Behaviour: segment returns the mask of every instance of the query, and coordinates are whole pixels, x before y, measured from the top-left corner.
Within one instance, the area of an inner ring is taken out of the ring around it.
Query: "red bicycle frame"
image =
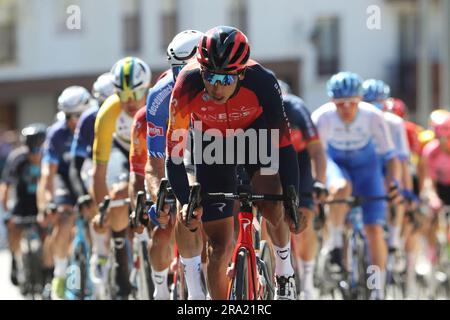
[[[232,265],[235,266],[238,253],[243,247],[248,252],[247,256],[248,264],[249,268],[247,270],[248,288],[249,300],[257,300],[257,292],[259,292],[259,284],[257,272],[256,261],[256,256],[255,251],[253,245],[253,236],[252,232],[253,224],[253,213],[242,210],[238,215],[239,226],[239,230],[237,242],[232,256]],[[228,290],[228,297],[230,295],[232,288],[233,279],[231,279],[230,284]]]

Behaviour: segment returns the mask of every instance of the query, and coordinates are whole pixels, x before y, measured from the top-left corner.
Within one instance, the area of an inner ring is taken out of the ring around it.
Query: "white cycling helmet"
[[[58,110],[62,112],[66,115],[76,114],[80,114],[84,111],[90,107],[91,100],[91,96],[88,90],[83,87],[79,86],[72,86],[65,89],[59,97],[58,100]]]
[[[152,75],[150,67],[146,63],[140,59],[135,57],[127,57],[120,60],[112,67],[111,72],[113,76],[113,82],[115,87],[118,92],[125,91],[136,91],[146,89],[148,89],[150,85]]]
[[[168,61],[172,68],[178,66],[184,66],[188,60],[194,57],[197,51],[197,46],[203,34],[202,32],[195,30],[186,30],[181,32],[174,37],[172,41],[169,45],[167,51],[167,57]]]
[[[113,75],[109,72],[101,75],[100,75],[94,83],[92,89],[92,93],[93,97],[101,103],[102,102],[115,93],[115,90],[113,80]]]

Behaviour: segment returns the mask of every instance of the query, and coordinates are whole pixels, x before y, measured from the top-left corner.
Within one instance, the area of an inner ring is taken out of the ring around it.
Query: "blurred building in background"
[[[155,77],[166,68],[165,49],[174,35],[183,29],[197,29],[203,31],[217,25],[232,25],[243,30],[251,41],[252,57],[274,71],[292,86],[294,92],[302,96],[311,110],[326,102],[326,82],[331,75],[341,70],[349,70],[359,73],[362,77],[383,79],[391,85],[393,95],[405,99],[415,116],[417,109],[433,108],[443,103],[448,104],[449,80],[450,40],[448,20],[450,13],[448,0],[276,0],[96,0],[0,0],[0,124],[7,129],[13,129],[35,121],[52,122],[56,112],[56,99],[60,92],[69,85],[83,85],[89,89],[97,76],[111,68],[115,61],[126,55],[138,55],[150,64]],[[78,7],[80,15],[80,28],[73,28]],[[417,87],[422,82],[422,91]]]

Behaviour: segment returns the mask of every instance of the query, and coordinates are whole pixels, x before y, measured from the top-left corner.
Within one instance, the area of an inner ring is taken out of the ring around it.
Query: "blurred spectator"
[[[10,152],[20,144],[19,135],[17,132],[10,130],[5,130],[4,128],[0,128],[0,176],[1,176],[6,160]],[[7,213],[3,211],[2,205],[0,208],[0,249],[7,248],[7,244],[6,231],[3,221]]]

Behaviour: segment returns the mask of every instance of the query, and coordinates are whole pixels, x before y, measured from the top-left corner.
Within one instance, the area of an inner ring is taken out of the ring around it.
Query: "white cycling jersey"
[[[383,112],[384,118],[388,126],[395,148],[396,155],[400,160],[404,161],[409,159],[410,155],[409,143],[408,143],[404,121],[403,119],[396,115],[390,112]]]
[[[315,110],[312,115],[312,119],[318,129],[320,138],[327,150],[327,152],[331,158],[340,160],[353,164],[359,163],[364,164],[368,157],[375,153],[380,156],[388,158],[393,156],[394,152],[394,147],[390,133],[382,112],[372,105],[364,102],[360,102],[358,108],[358,112],[353,122],[349,124],[344,123],[339,116],[334,103],[329,102]]]

